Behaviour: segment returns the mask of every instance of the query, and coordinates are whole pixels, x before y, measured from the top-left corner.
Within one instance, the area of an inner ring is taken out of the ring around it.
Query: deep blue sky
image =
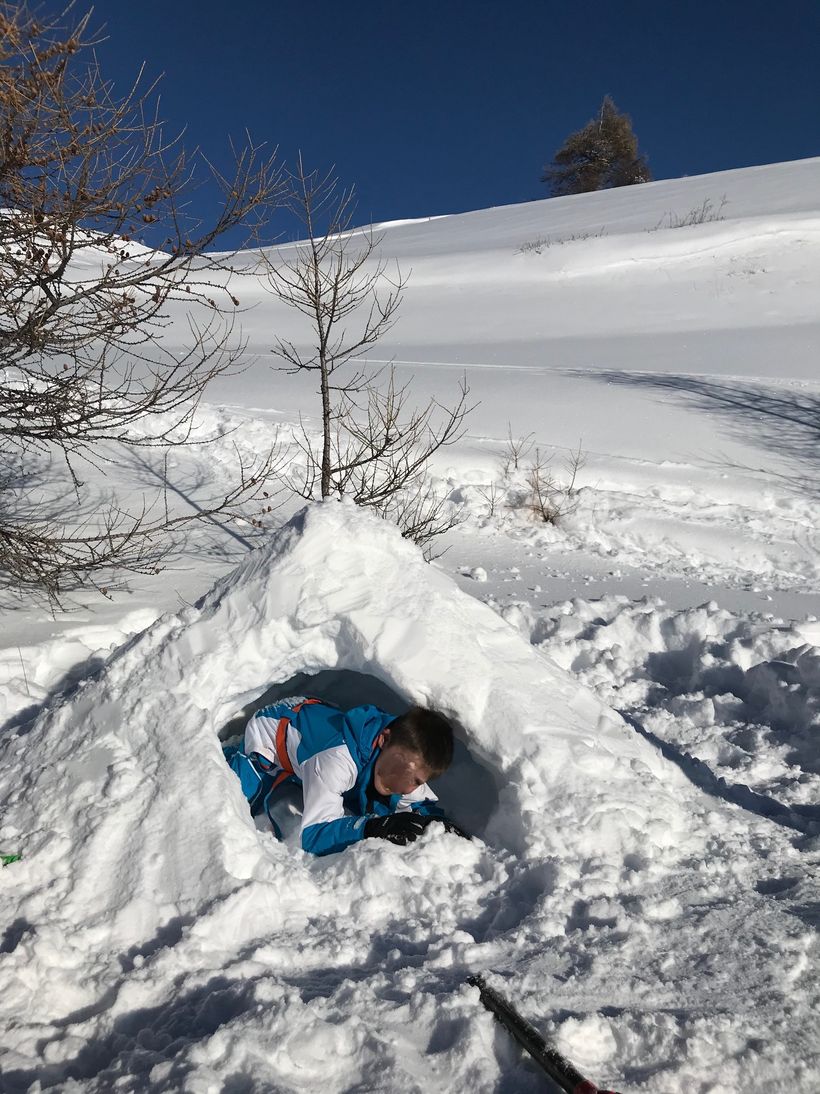
[[[105,24],[109,39],[97,48],[104,72],[124,87],[144,59],[152,75],[162,74],[162,114],[218,162],[230,133],[240,137],[245,127],[291,157],[300,149],[311,166],[336,166],[342,179],[358,187],[358,221],[387,220],[484,208],[547,196],[539,174],[565,136],[593,116],[605,92],[629,115],[656,179],[820,155],[820,2],[816,0],[724,0],[588,2],[541,0],[310,0],[302,5],[290,0],[114,0],[96,5],[94,25]]]

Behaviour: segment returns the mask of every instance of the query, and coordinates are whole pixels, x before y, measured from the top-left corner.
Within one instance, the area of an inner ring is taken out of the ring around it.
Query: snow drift
[[[673,1066],[681,1089],[703,1067],[701,1045],[736,1040],[735,1018],[719,1000],[731,985],[701,978],[712,954],[742,943],[763,1020],[765,993],[793,991],[792,1022],[811,1022],[810,988],[796,991],[809,940],[800,920],[771,898],[779,888],[754,889],[746,866],[759,871],[761,845],[776,845],[780,864],[797,854],[777,827],[705,795],[677,767],[483,603],[464,594],[384,522],[335,501],[306,508],[194,606],[164,618],[126,644],[69,696],[47,705],[28,732],[4,740],[0,781],[3,842],[24,843],[25,860],[1,875],[5,933],[0,950],[0,1004],[7,1029],[4,1090],[27,1090],[35,1084],[81,1089],[234,1090],[492,1090],[503,1068],[505,1091],[534,1089],[533,1073],[505,1048],[498,1059],[490,1039],[491,1021],[462,982],[468,972],[488,969],[510,976],[533,1015],[547,1015],[580,1064],[626,1085],[632,1045],[648,1043],[647,1024],[658,1024],[649,1074]],[[473,843],[436,831],[406,850],[373,841],[319,861],[257,829],[220,750],[219,731],[277,682],[330,670],[367,674],[402,701],[434,705],[453,718],[467,751],[450,778],[454,818],[473,792],[471,761],[489,776],[476,785],[493,800]],[[729,1069],[728,1081],[783,1068],[774,1037],[765,1060],[735,1053],[713,1067]],[[668,965],[657,937],[666,931],[676,947]]]

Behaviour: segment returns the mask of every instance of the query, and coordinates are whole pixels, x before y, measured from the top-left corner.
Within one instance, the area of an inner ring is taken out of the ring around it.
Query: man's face
[[[431,778],[431,769],[425,765],[420,755],[399,745],[390,745],[386,733],[383,748],[374,765],[374,787],[380,795],[409,794]]]

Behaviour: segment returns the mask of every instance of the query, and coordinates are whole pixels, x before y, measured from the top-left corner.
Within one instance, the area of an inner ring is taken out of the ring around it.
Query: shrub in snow
[[[577,477],[585,462],[580,446],[563,461],[563,477],[558,476],[551,466],[551,459],[534,443],[534,433],[521,437],[514,436],[508,423],[507,445],[501,459],[501,486],[507,507],[527,511],[535,520],[548,524],[556,524],[575,509],[577,490],[576,485]],[[493,516],[497,508],[499,491],[495,483],[483,492]]]
[[[723,210],[727,202],[727,198],[724,194],[717,208],[709,197],[705,198],[700,205],[692,208],[688,213],[681,215],[671,212],[667,212],[650,231],[681,228],[724,220]]]

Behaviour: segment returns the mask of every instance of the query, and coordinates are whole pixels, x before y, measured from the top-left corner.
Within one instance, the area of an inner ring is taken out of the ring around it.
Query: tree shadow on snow
[[[22,736],[28,733],[39,715],[50,706],[63,704],[71,699],[83,686],[97,675],[107,662],[107,658],[95,654],[69,668],[60,679],[56,681],[42,699],[32,703],[18,711],[0,726],[0,742],[8,735],[16,734]]]
[[[37,1081],[46,1089],[74,1081],[94,1080],[106,1082],[105,1089],[115,1089],[119,1080],[140,1076],[145,1090],[153,1086],[148,1074],[156,1066],[167,1062],[172,1068],[163,1080],[168,1089],[178,1089],[192,1065],[176,1059],[179,1053],[192,1044],[206,1040],[222,1026],[249,1010],[256,1011],[255,979],[234,980],[218,975],[199,987],[157,1005],[128,1012],[115,1020],[111,1032],[87,1043],[72,1059],[57,1064],[40,1064],[33,1069],[4,1070],[2,1090],[8,1094],[21,1094]],[[41,1053],[49,1042],[46,1038],[37,1047]]]
[[[27,452],[13,466],[0,470],[0,524],[14,530],[44,532],[47,539],[59,534],[62,529],[73,529],[78,532],[92,525],[104,506],[100,497],[85,497],[74,490],[62,464],[48,453]],[[57,609],[40,584],[32,565],[21,565],[16,576],[12,576],[16,549],[12,543],[6,549],[9,555],[9,568],[0,571],[0,611],[30,611],[34,602],[53,614]],[[64,578],[64,593],[68,594],[82,587],[81,581],[74,581],[66,571]],[[23,548],[19,562],[27,555]]]
[[[3,1074],[3,1094],[24,1094],[36,1081],[42,1089],[61,1088],[70,1083],[94,1083],[94,1089],[114,1090],[126,1082],[128,1089],[155,1089],[158,1080],[150,1075],[154,1068],[162,1067],[163,1089],[181,1089],[196,1063],[192,1063],[186,1050],[211,1038],[220,1028],[245,1015],[258,1016],[257,982],[267,980],[263,975],[238,980],[216,975],[205,983],[155,1005],[136,1009],[118,1017],[109,1032],[87,1042],[72,1058],[59,1063],[39,1063],[31,1068],[7,1069]],[[494,1089],[501,1094],[553,1094],[557,1089],[519,1048],[505,1031],[495,1026],[493,1051],[501,1073]],[[444,1013],[433,1029],[427,1051],[431,1066],[431,1078],[441,1079],[441,1074],[432,1070],[436,1054],[448,1051],[469,1032],[469,1019],[453,1019]],[[346,967],[336,970],[333,978],[318,982],[294,980],[305,1001],[330,994],[356,971]],[[275,1090],[272,1073],[266,1080],[235,1073],[222,1079],[221,1090],[236,1094],[263,1089]],[[443,982],[436,994],[448,994],[460,987],[461,980]],[[346,1088],[349,1093],[376,1089],[369,1081]],[[392,996],[384,992],[384,998],[407,1003],[408,993],[396,991]],[[46,1050],[49,1040],[45,1038],[36,1046],[40,1055]],[[390,944],[387,938],[379,948],[381,953]]]
[[[646,728],[626,710],[618,710],[620,716],[646,740],[657,748],[665,758],[675,763],[693,784],[710,795],[739,806],[748,811],[780,825],[811,836],[820,834],[820,805],[796,805],[789,807],[766,795],[754,791],[745,784],[730,784],[722,777],[716,775],[707,764],[665,740]]]
[[[742,723],[726,733],[725,740],[749,753],[755,746],[750,724],[767,728],[770,741],[776,746],[786,748],[785,762],[806,772],[820,773],[820,754],[816,739],[816,715],[812,687],[805,683],[797,664],[774,658],[759,663],[744,671],[739,665],[720,664],[704,667],[705,642],[694,634],[685,647],[651,653],[647,656],[646,669],[649,680],[661,688],[656,700],[652,690],[647,698],[650,705],[663,705],[667,694],[684,696],[692,692],[700,692],[708,698],[732,694],[743,704],[743,710],[737,714]]]
[[[160,570],[184,563],[188,567],[201,561],[228,565],[235,564],[264,540],[266,529],[246,523],[241,532],[232,526],[231,514],[211,515],[208,510],[223,499],[215,495],[209,468],[205,465],[183,469],[175,465],[170,468],[159,455],[153,458],[122,447],[118,458],[110,459],[111,466],[130,469],[134,486],[144,490],[130,509],[120,510],[114,490],[92,489],[81,492],[74,491],[64,466],[47,454],[27,454],[17,467],[0,472],[0,511],[8,526],[47,529],[50,535],[67,528],[78,534],[96,534],[104,527],[105,515],[111,510],[122,515],[124,528],[140,519],[147,528],[155,521],[161,525],[166,517],[192,517],[192,523],[168,528],[155,537],[146,537],[139,549],[138,570],[119,569],[116,565],[96,571],[96,582],[110,589],[126,590],[128,573]],[[0,572],[0,611],[30,610],[33,598],[47,609],[58,610],[36,586],[24,586]],[[65,570],[59,610],[71,610],[77,594],[88,592],[93,586],[82,576],[74,578]]]
[[[673,393],[682,396],[693,406],[726,419],[731,431],[740,441],[757,446],[794,461],[801,470],[779,476],[768,467],[762,468],[768,474],[785,479],[789,485],[814,498],[820,497],[820,477],[817,472],[820,461],[820,396],[804,391],[742,381],[676,374],[642,373],[613,370],[592,371],[570,370],[572,375],[599,382]],[[761,470],[750,468],[737,468],[741,470]]]
[[[184,471],[176,464],[171,469],[162,457],[152,458],[134,451],[128,451],[127,460],[145,487],[156,491],[156,504],[165,505],[176,497],[182,505],[181,515],[197,516],[197,524],[185,526],[172,537],[163,558],[165,565],[185,559],[187,563],[196,558],[236,563],[244,556],[244,552],[253,550],[264,541],[265,530],[247,524],[242,533],[230,525],[231,516],[227,514],[212,515],[207,511],[220,500],[212,495],[213,485],[209,467],[189,467]]]

